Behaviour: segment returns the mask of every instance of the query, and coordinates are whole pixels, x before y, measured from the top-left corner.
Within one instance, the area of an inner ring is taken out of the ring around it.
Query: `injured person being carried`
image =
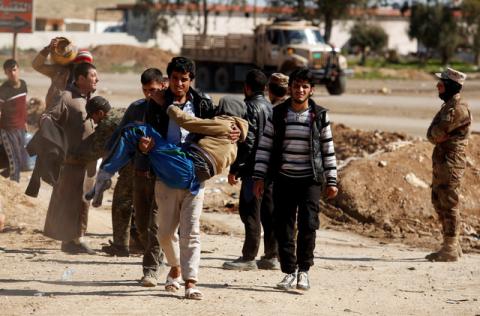
[[[173,103],[167,107],[166,111],[170,120],[174,120],[179,126],[190,132],[186,142],[180,146],[169,142],[158,132],[148,124],[128,124],[119,131],[115,144],[100,166],[95,185],[93,190],[85,195],[87,200],[93,199],[92,205],[96,207],[101,206],[103,192],[110,187],[113,175],[130,161],[139,149],[139,143],[147,138],[151,145],[148,152],[143,151],[148,157],[153,171],[158,179],[173,188],[182,189],[187,189],[196,194],[202,182],[222,172],[235,161],[237,153],[237,144],[231,141],[229,134],[234,125],[240,130],[240,141],[244,141],[248,130],[248,122],[225,109],[220,109],[219,114],[211,119],[200,119],[185,112]]]

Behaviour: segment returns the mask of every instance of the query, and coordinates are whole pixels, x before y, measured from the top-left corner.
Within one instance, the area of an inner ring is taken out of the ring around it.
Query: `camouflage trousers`
[[[446,150],[436,145],[432,156],[433,168],[432,191],[431,198],[433,206],[438,216],[443,229],[443,235],[446,237],[456,237],[459,233],[460,218],[459,201],[459,193],[461,180],[465,171],[466,157],[464,150]]]
[[[135,211],[135,223],[139,236],[140,241],[144,249],[146,250],[149,236],[148,231],[150,217],[154,208],[156,208],[155,204],[154,195],[155,177],[151,176],[141,175],[137,173],[133,179],[133,203]]]
[[[112,217],[113,239],[113,243],[118,246],[129,248],[131,219],[133,212],[133,186],[134,168],[132,163],[129,164],[120,170],[118,179],[114,189],[112,205]]]

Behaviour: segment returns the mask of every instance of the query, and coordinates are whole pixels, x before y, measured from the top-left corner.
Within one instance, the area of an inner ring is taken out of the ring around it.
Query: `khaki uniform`
[[[432,183],[432,193],[431,197],[434,208],[438,215],[442,225],[445,237],[456,237],[459,233],[460,214],[459,209],[459,189],[466,165],[466,151],[472,118],[468,104],[461,99],[460,94],[455,94],[448,102],[443,104],[441,109],[434,118],[428,130],[427,135],[428,140],[435,145],[432,157],[433,176]],[[439,139],[447,139],[439,143]]]

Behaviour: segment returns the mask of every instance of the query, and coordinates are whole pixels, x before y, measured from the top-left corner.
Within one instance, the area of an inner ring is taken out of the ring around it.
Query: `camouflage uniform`
[[[133,164],[130,163],[119,171],[119,175],[114,190],[112,204],[112,217],[113,239],[113,244],[128,250],[130,238],[130,228],[132,215],[134,211],[133,206],[133,183],[134,171]]]
[[[428,130],[427,135],[428,140],[435,145],[432,157],[433,176],[432,183],[432,193],[431,198],[434,208],[438,215],[443,228],[444,244],[446,239],[450,238],[454,238],[459,249],[458,241],[460,217],[459,206],[459,192],[460,184],[466,165],[466,147],[468,143],[468,137],[472,118],[468,104],[461,99],[460,94],[456,94],[447,102],[443,104],[441,109],[434,118]],[[447,139],[439,143],[439,140]]]
[[[133,213],[133,184],[134,170],[133,163],[130,163],[120,170],[118,179],[114,189],[112,204],[112,217],[113,239],[113,244],[126,249],[129,247],[131,218]],[[102,145],[104,146],[119,125],[125,113],[126,109],[122,108],[112,108],[108,113],[107,117],[101,121],[95,132],[96,135],[99,128],[99,141],[93,143],[97,145],[99,149]],[[103,135],[108,136],[106,140]]]
[[[121,108],[112,108],[108,113],[108,114],[95,128],[94,132],[84,144],[85,147],[82,151],[82,159],[89,161],[94,161],[99,159],[103,157],[107,152],[106,146],[109,141],[120,123],[125,112],[125,109]]]
[[[128,249],[130,237],[129,231],[130,231],[131,218],[133,213],[133,190],[132,192],[134,172],[133,164],[130,163],[120,170],[116,185],[114,189],[112,205],[112,218],[113,240],[114,245]],[[112,108],[107,115],[97,126],[93,134],[90,146],[90,150],[84,150],[87,159],[92,160],[96,160],[102,157],[106,154],[106,145],[110,140],[115,131],[121,122],[126,110],[125,108]]]

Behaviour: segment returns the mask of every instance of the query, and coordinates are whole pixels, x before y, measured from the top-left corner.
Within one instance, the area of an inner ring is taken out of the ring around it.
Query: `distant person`
[[[265,98],[264,93],[267,82],[267,78],[262,71],[255,69],[248,72],[244,84],[244,88],[246,115],[249,125],[248,135],[245,142],[239,144],[238,155],[236,160],[230,168],[228,179],[229,184],[234,185],[239,182],[237,178],[241,178],[241,186],[239,202],[239,214],[245,229],[245,237],[242,249],[242,256],[233,261],[225,261],[222,268],[232,270],[253,270],[258,268],[265,269],[279,269],[278,254],[278,246],[273,230],[273,222],[272,183],[268,181],[263,193],[259,198],[253,194],[253,177],[255,162],[255,155],[259,146],[259,140],[263,133],[267,120],[271,118],[272,112],[272,104]],[[255,260],[260,247],[262,226],[263,230],[264,254],[257,263]]]
[[[442,225],[443,243],[439,250],[426,256],[426,260],[443,262],[456,261],[462,254],[461,246],[459,242],[460,226],[460,213],[459,206],[461,181],[463,177],[466,165],[466,150],[472,122],[472,117],[468,104],[461,97],[460,93],[466,78],[465,74],[448,67],[441,73],[436,74],[439,79],[437,86],[439,98],[444,102],[432,122],[427,132],[427,137],[430,142],[435,145],[432,156],[432,167],[433,171],[432,186],[432,203]]]
[[[62,241],[61,250],[66,253],[75,254],[84,253],[93,254],[96,252],[90,248],[84,239],[87,227],[89,204],[84,198],[84,194],[92,188],[96,171],[96,161],[92,162],[82,158],[82,144],[94,131],[94,125],[92,121],[86,119],[87,115],[85,107],[92,94],[96,89],[99,80],[95,66],[89,63],[81,63],[74,68],[74,83],[63,92],[58,100],[43,116],[44,120],[48,119],[54,122],[62,128],[66,136],[68,145],[66,158],[61,167],[59,175],[52,192],[45,222],[44,233],[47,237]]]
[[[0,87],[0,145],[2,145],[8,158],[8,168],[4,170],[1,174],[6,177],[10,177],[10,179],[18,182],[20,179],[20,171],[27,169],[28,154],[25,149],[25,139],[27,115],[27,86],[24,80],[20,79],[20,70],[17,62],[13,59],[9,59],[4,62],[3,67],[7,80]]]
[[[268,86],[268,93],[269,99],[272,105],[275,106],[284,102],[288,97],[288,76],[281,73],[274,73],[269,77]]]
[[[56,37],[51,40],[50,44],[42,49],[37,55],[32,62],[32,67],[37,71],[43,74],[51,79],[51,84],[48,90],[45,101],[47,111],[51,107],[56,100],[65,89],[70,84],[74,81],[73,74],[73,69],[75,65],[86,62],[87,63],[93,63],[93,55],[87,50],[78,50],[66,37]],[[47,63],[47,59],[49,55],[52,63]]]
[[[287,290],[295,287],[300,290],[310,290],[308,272],[314,261],[316,231],[319,227],[319,202],[324,187],[326,197],[330,199],[337,195],[337,172],[334,146],[329,118],[326,109],[316,104],[311,97],[314,90],[314,78],[310,70],[303,68],[294,71],[289,78],[290,98],[274,108],[272,118],[268,121],[260,141],[255,160],[255,169],[253,177],[257,179],[254,186],[255,196],[260,197],[265,189],[265,181],[269,175],[273,181],[274,229],[278,244],[281,269],[285,274],[283,280],[277,284],[277,288]],[[298,228],[298,235],[295,241],[295,223]]]

